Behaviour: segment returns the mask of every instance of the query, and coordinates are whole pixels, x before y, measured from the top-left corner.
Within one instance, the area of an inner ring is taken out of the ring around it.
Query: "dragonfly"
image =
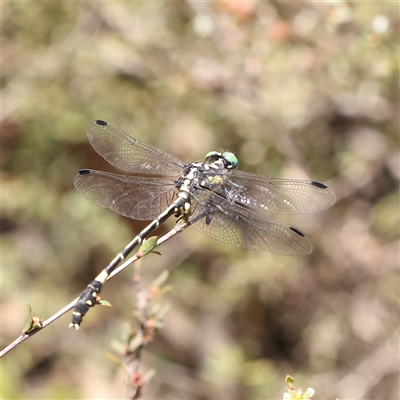
[[[210,151],[203,161],[186,164],[177,157],[152,145],[139,141],[103,120],[96,120],[88,128],[87,137],[94,150],[113,166],[132,175],[124,175],[89,169],[79,170],[74,179],[75,188],[86,198],[121,215],[135,219],[152,221],[118,254],[82,292],[75,305],[70,326],[78,330],[85,314],[98,303],[97,299],[102,288],[109,276],[126,257],[166,220],[172,216],[190,223],[203,234],[219,242],[252,250],[267,251],[284,255],[309,255],[312,251],[312,244],[302,231],[294,227],[270,219],[261,213],[265,211],[272,214],[290,214],[319,212],[330,207],[335,203],[335,194],[326,184],[317,181],[271,178],[256,174],[244,172],[238,169],[238,160],[233,153],[226,151]]]

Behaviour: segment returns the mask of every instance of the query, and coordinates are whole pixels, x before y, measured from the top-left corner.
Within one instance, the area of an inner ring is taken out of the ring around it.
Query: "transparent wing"
[[[330,207],[334,204],[336,199],[332,190],[324,184],[317,181],[299,180],[270,178],[237,170],[234,170],[218,191],[232,202],[239,203],[251,207],[265,210],[274,213],[288,214],[301,213],[309,213],[321,211]]]
[[[81,170],[74,176],[74,184],[77,190],[86,198],[106,208],[109,208],[121,215],[138,220],[151,220],[156,218],[160,214],[173,202],[175,195],[175,188],[173,180],[159,178],[127,176],[92,170]]]
[[[104,121],[96,120],[89,127],[87,131],[87,136],[92,147],[108,162],[115,167],[128,172],[135,173],[158,175],[165,175],[176,176],[181,175],[184,164],[180,159],[156,147],[137,140]]]
[[[225,199],[214,193],[199,192],[194,196],[197,202],[193,202],[194,211],[191,220],[194,221],[193,227],[205,235],[213,239],[230,245],[247,248],[253,250],[270,251],[274,253],[288,255],[306,255],[312,253],[312,245],[308,238],[300,231],[297,229],[278,222],[269,220],[237,204],[232,204]]]

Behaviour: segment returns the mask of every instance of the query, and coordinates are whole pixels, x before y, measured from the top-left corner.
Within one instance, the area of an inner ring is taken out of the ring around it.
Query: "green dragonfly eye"
[[[205,159],[209,162],[215,161],[219,159],[222,159],[224,163],[224,166],[229,169],[237,169],[238,165],[238,161],[236,157],[233,153],[229,152],[223,152],[223,153],[215,151],[209,151],[211,152],[207,153]]]
[[[238,161],[237,157],[232,153],[230,152],[225,152],[221,154],[225,162],[225,166],[230,169],[237,169],[239,164]]]
[[[211,151],[206,154],[205,159],[207,161],[209,161],[210,158],[217,158],[221,156],[221,153],[220,153],[216,151]]]

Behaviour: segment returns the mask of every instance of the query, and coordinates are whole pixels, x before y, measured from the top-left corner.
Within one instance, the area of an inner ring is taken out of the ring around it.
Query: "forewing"
[[[301,232],[297,229],[278,222],[269,220],[237,204],[230,203],[214,193],[206,195],[205,193],[198,193],[195,197],[197,201],[194,205],[194,210],[191,219],[194,223],[194,228],[212,239],[234,246],[247,248],[253,250],[270,251],[274,253],[286,255],[306,255],[312,253],[312,245],[308,238]]]
[[[234,170],[229,177],[230,181],[227,181],[225,191],[227,192],[231,202],[236,202],[251,207],[265,210],[274,213],[286,214],[303,213],[310,213],[324,210],[330,207],[334,204],[336,199],[332,190],[323,183],[316,181],[285,179],[270,178],[260,175],[247,173],[239,170]]]
[[[178,158],[156,147],[137,140],[104,121],[96,120],[89,127],[87,131],[87,136],[92,147],[105,159],[112,165],[119,169],[133,173],[159,175],[180,176],[184,163]]]
[[[103,207],[111,209],[119,214],[138,220],[150,220],[154,219],[166,209],[174,200],[175,192],[174,181],[166,179],[146,177],[127,176],[92,170],[81,170],[76,175],[74,179],[74,184],[77,190],[85,197],[93,202],[98,204]]]

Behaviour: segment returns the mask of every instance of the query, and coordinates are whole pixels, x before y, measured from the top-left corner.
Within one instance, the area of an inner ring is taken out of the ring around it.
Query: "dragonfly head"
[[[205,161],[209,163],[213,163],[220,160],[222,161],[225,168],[230,169],[237,169],[238,167],[238,160],[234,154],[230,152],[222,152],[212,151],[206,154]]]

